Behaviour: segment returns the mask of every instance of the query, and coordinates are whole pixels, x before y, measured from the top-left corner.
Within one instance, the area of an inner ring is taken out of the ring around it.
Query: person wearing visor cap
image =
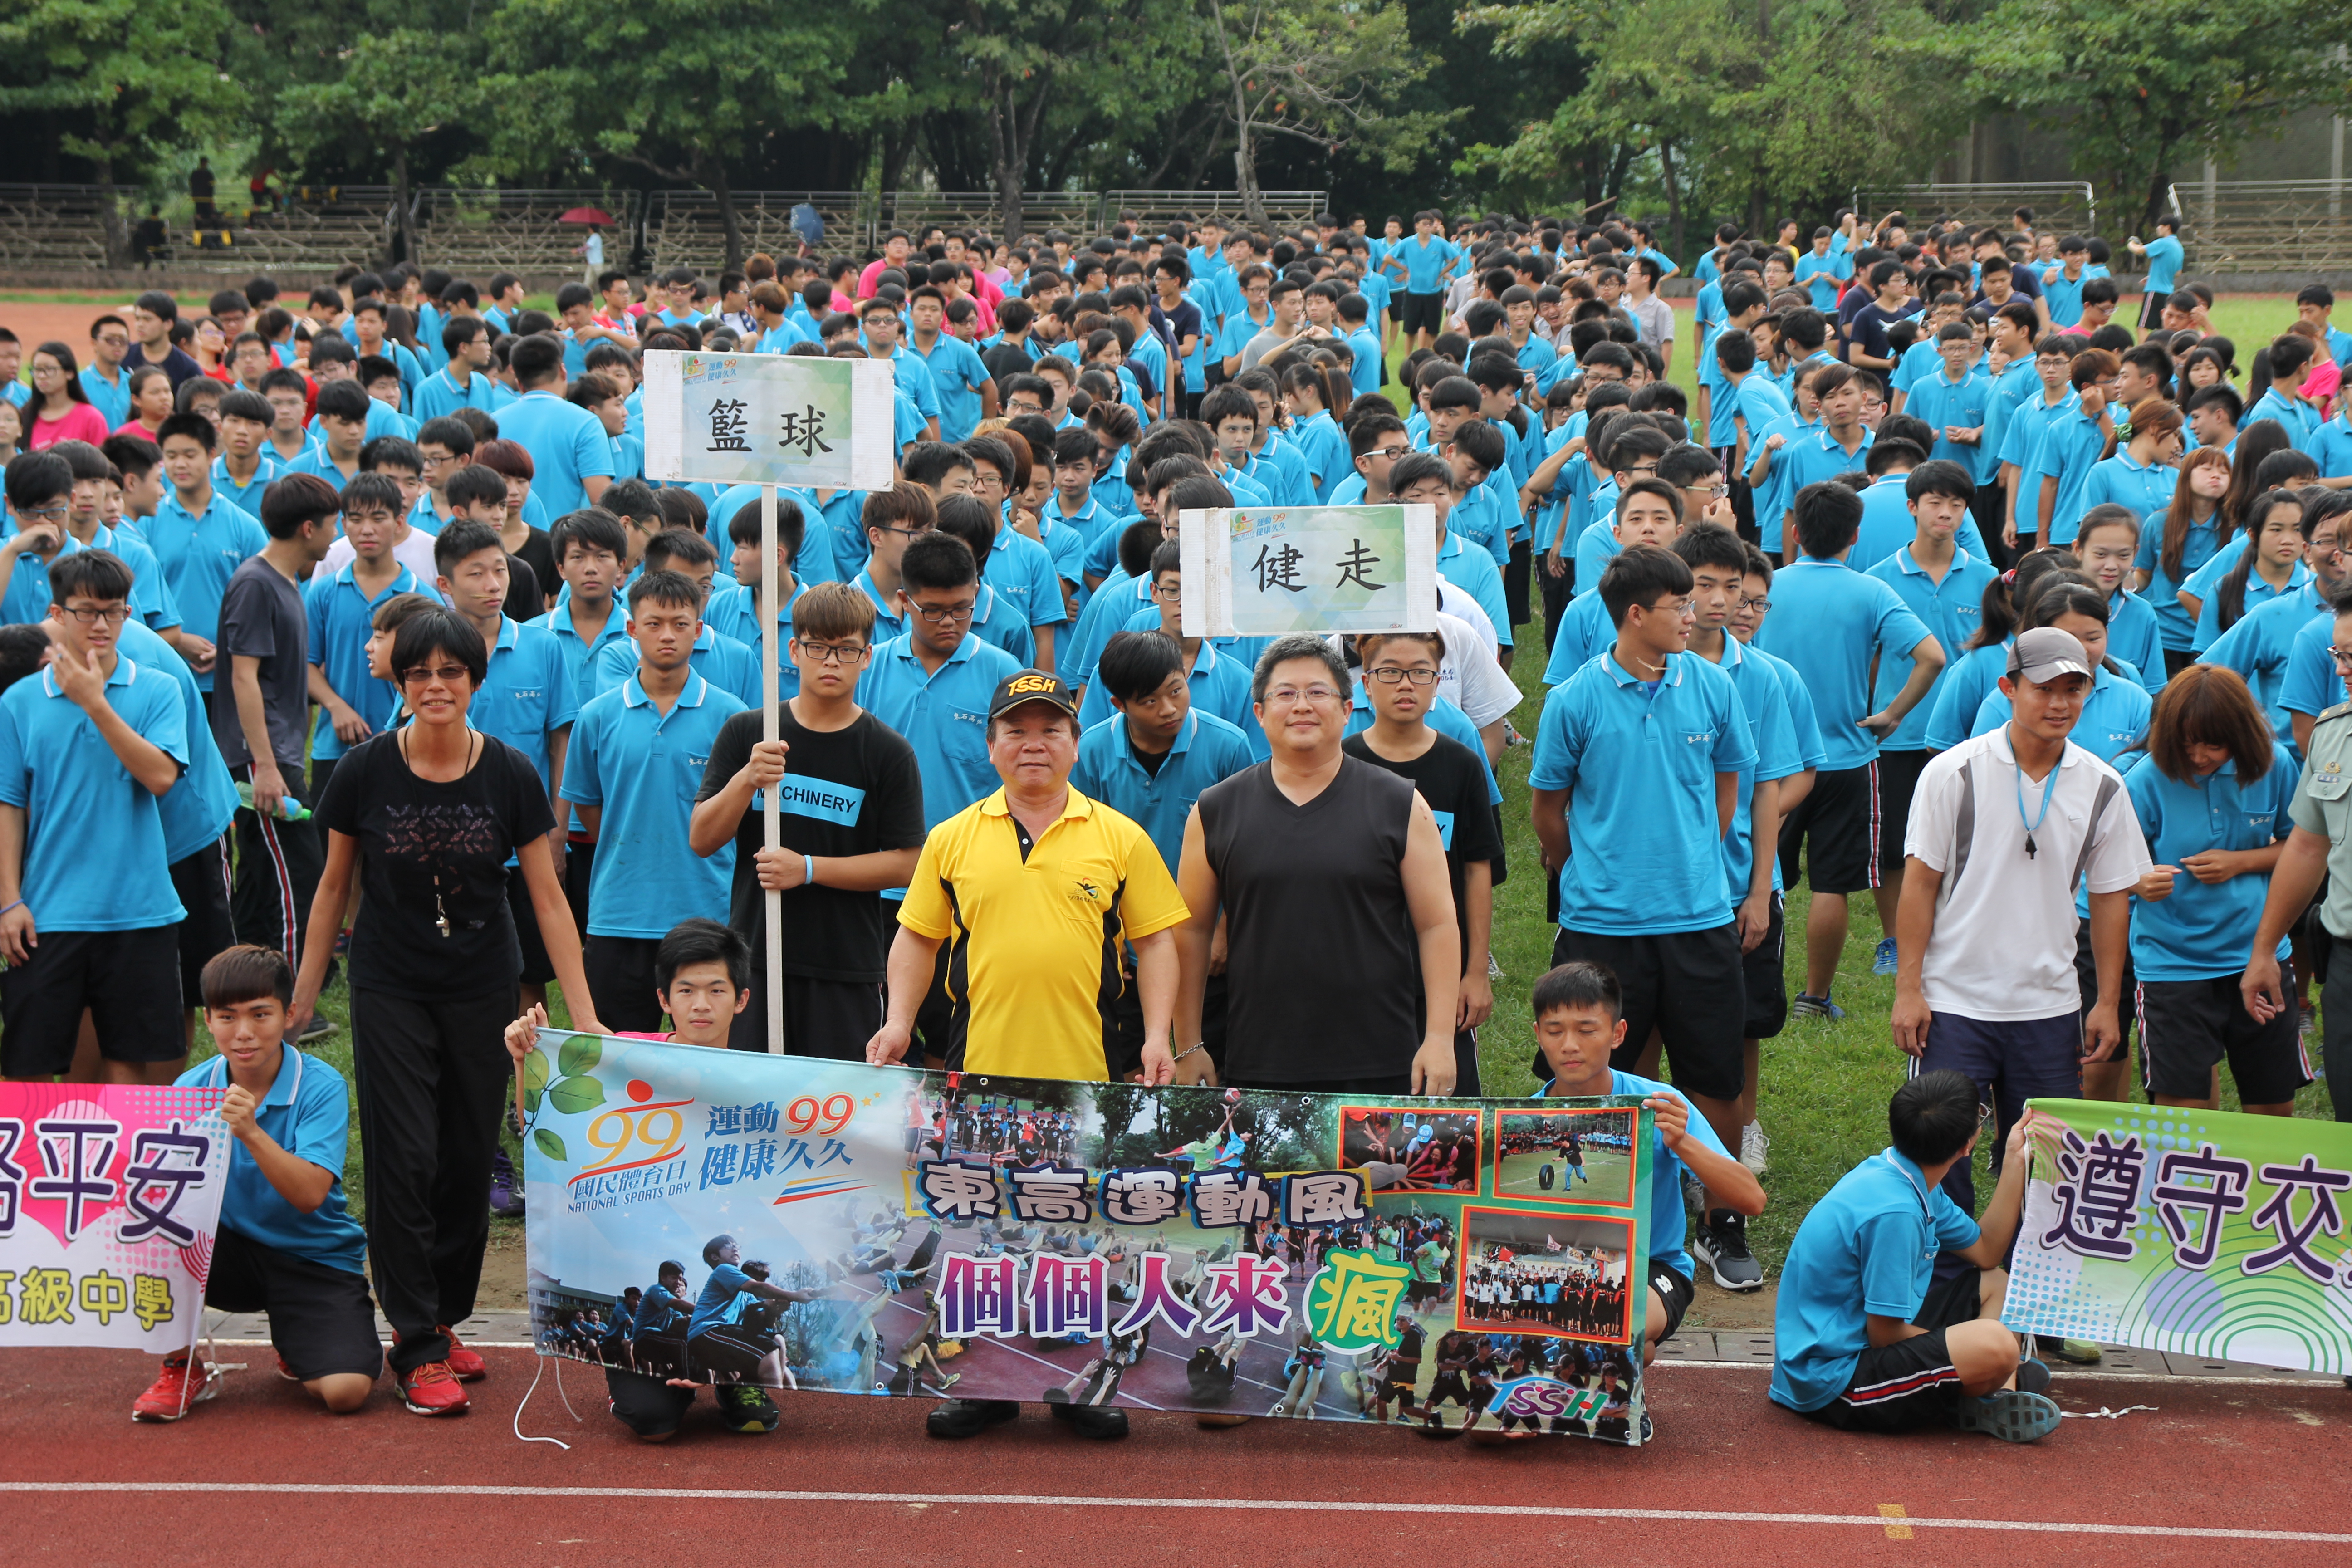
[[[1999,688],[2013,708],[2009,722],[1937,754],[1922,771],[1906,832],[1893,1035],[1916,1073],[1948,1068],[1966,1074],[1994,1107],[2000,1128],[2015,1125],[2029,1098],[2078,1098],[2082,1062],[2110,1059],[2122,1044],[2117,1014],[2128,942],[2129,898],[2146,878],[2156,882],[2137,819],[2120,775],[2069,737],[2093,683],[2094,661],[2073,634],[2044,626],[2018,636]],[[2085,1014],[2076,973],[2076,891],[2085,887],[2100,988]],[[1971,1173],[1963,1161],[1944,1174],[1942,1184],[1966,1213],[1976,1213]]]

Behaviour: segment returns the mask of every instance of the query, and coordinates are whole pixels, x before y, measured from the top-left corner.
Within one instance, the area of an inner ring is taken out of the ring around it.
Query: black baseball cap
[[[1048,703],[1075,717],[1077,712],[1077,705],[1068,686],[1054,674],[1034,668],[1025,668],[1007,678],[997,686],[990,702],[988,716],[992,721],[1013,709],[1033,701]]]

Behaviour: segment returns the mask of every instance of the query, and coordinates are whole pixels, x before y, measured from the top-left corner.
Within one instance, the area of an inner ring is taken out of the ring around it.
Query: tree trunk
[[[1685,249],[1678,181],[1675,166],[1671,141],[1662,139],[1659,147],[1663,179],[1668,204],[1668,228],[1675,255],[1685,254]]]
[[[748,255],[738,211],[723,161],[712,158],[707,161],[705,183],[717,198],[724,245],[724,268],[740,272]]]
[[[129,247],[126,228],[119,206],[119,199],[110,154],[101,153],[93,159],[100,188],[100,219],[104,265],[111,270],[129,266]]]
[[[421,266],[415,226],[407,153],[404,144],[394,149],[393,163],[394,217],[402,250],[401,259],[414,266]]]

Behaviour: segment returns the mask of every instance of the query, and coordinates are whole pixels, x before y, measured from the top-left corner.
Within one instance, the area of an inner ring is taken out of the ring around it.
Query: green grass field
[[[1758,1254],[1775,1270],[1797,1224],[1812,1203],[1852,1165],[1885,1144],[1885,1101],[1905,1075],[1887,1027],[1894,982],[1869,973],[1873,949],[1881,931],[1872,901],[1857,897],[1833,994],[1849,1016],[1840,1022],[1792,1021],[1778,1038],[1763,1042],[1759,1119],[1772,1140],[1770,1172],[1763,1178],[1770,1206],[1749,1232]],[[1542,875],[1529,816],[1528,744],[1508,749],[1500,768],[1509,877],[1496,891],[1494,952],[1502,969],[1495,1016],[1481,1032],[1481,1074],[1487,1095],[1515,1095],[1533,1089],[1533,1039],[1526,996],[1549,964],[1553,929],[1545,921]],[[2292,308],[2283,297],[2224,300],[2215,309],[2216,322],[2246,352],[2292,319]],[[1521,654],[1513,675],[1526,699],[1511,718],[1522,735],[1534,736],[1541,710],[1542,629],[1533,624],[1519,630]],[[1802,986],[1807,892],[1799,887],[1787,899],[1787,976],[1791,995]],[[364,1205],[364,1163],[354,1135],[345,1181],[354,1213]],[[348,1027],[323,1043],[317,1054],[351,1075]],[[2332,1115],[2324,1087],[2315,1083],[2298,1098],[2298,1114],[2323,1119]],[[340,983],[321,999],[320,1012],[347,1026],[347,993]],[[1691,387],[1689,355],[1678,353],[1672,379]],[[1687,308],[1678,312],[1678,342],[1687,343],[1692,319]],[[559,994],[550,1000],[558,1026],[568,1025]],[[210,1043],[199,1031],[198,1058],[211,1054]],[[2223,1108],[2235,1109],[2234,1090],[2227,1090]]]

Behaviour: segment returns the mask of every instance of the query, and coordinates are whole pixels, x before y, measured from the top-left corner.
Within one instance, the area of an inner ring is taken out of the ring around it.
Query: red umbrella
[[[562,213],[557,221],[566,224],[598,225],[613,225],[615,220],[602,209],[592,206],[578,206]]]

